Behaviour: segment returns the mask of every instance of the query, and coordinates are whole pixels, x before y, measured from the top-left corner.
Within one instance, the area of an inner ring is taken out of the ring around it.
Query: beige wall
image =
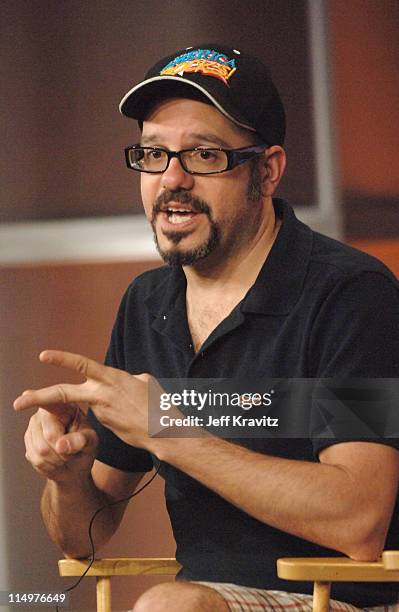
[[[7,588],[31,589],[55,589],[71,583],[66,579],[62,582],[57,577],[56,559],[60,555],[50,542],[42,524],[39,512],[39,499],[43,483],[41,477],[34,473],[24,458],[23,434],[28,424],[29,415],[14,413],[11,407],[13,398],[25,388],[34,388],[53,383],[61,378],[73,381],[74,377],[49,366],[42,366],[36,357],[44,347],[57,347],[85,354],[102,361],[120,297],[133,277],[142,271],[159,264],[154,262],[143,263],[41,266],[10,267],[1,269],[1,314],[0,327],[1,349],[0,353],[1,379],[1,474],[6,495],[3,499],[4,509],[7,569],[11,577]],[[104,553],[112,556],[174,555],[173,543],[162,497],[162,482],[158,478],[145,492],[132,501],[121,530]],[[116,609],[128,608],[137,589],[141,589],[151,578],[134,580],[134,586],[127,588],[128,578],[117,582],[115,595]],[[86,581],[73,596],[72,610],[89,610],[90,581]]]

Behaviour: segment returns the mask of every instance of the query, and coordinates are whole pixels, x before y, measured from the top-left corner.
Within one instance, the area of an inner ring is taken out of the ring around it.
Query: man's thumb
[[[73,455],[82,452],[89,454],[93,453],[98,440],[95,430],[87,429],[76,432],[66,434],[57,441],[56,450],[60,455]]]

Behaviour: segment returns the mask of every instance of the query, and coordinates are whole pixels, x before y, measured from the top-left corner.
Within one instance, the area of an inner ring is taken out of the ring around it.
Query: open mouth
[[[180,225],[185,224],[192,220],[198,213],[193,211],[190,207],[180,206],[166,206],[162,208],[162,213],[166,216],[167,222],[173,225]]]

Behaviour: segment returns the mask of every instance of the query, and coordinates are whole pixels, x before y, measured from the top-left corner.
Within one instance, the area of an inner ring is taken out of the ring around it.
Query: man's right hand
[[[35,470],[47,478],[58,482],[73,481],[80,478],[86,479],[93,465],[98,438],[96,433],[89,423],[87,417],[77,405],[66,405],[52,406],[51,411],[40,408],[31,418],[25,435],[26,457]]]

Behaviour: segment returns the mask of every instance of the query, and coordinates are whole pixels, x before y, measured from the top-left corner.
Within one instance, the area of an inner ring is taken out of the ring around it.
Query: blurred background
[[[117,108],[122,95],[142,77],[148,66],[174,50],[204,42],[219,42],[257,54],[269,65],[286,107],[288,120],[287,153],[290,165],[278,194],[290,200],[301,217],[317,229],[378,256],[399,276],[399,149],[396,142],[399,129],[399,3],[395,0],[206,0],[117,0],[3,0],[0,9],[0,46],[2,70],[0,180],[0,566],[0,590],[57,590],[71,583],[56,576],[59,553],[50,542],[40,519],[39,500],[43,484],[24,459],[23,434],[30,416],[12,413],[12,400],[24,389],[59,382],[60,372],[38,363],[37,354],[44,348],[62,348],[103,360],[116,310],[125,288],[138,273],[160,264],[141,211],[138,177],[124,167],[123,148],[139,139],[136,123],[121,116]],[[174,555],[174,546],[162,498],[162,482],[158,479],[131,503],[119,533],[100,555],[107,556]],[[115,580],[115,610],[128,609],[138,592],[155,580],[148,578]],[[94,610],[92,579],[86,579],[71,597],[71,610]]]

